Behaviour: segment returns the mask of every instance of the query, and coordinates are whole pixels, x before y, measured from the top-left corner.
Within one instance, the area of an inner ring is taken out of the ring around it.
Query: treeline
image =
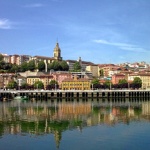
[[[15,81],[13,80],[9,82],[6,88],[7,89],[14,89],[19,90],[23,89],[27,90],[31,89],[29,90],[38,89],[44,89],[44,88],[48,90],[52,90],[53,89],[54,90],[59,89],[59,86],[57,81],[55,80],[51,80],[47,86],[45,88],[43,82],[41,81],[37,81],[32,85],[27,84],[29,83],[23,82],[20,87],[19,84]]]
[[[91,85],[91,89],[130,89],[128,88],[133,89],[138,89],[142,87],[142,81],[139,77],[135,77],[133,81],[131,82],[133,83],[129,83],[126,79],[120,79],[118,84],[112,84],[110,80],[107,80],[103,83],[105,84],[100,84],[99,81],[99,79],[96,79],[96,78],[92,80]]]
[[[52,69],[55,71],[68,71],[69,69],[69,67],[66,61],[59,61],[55,60],[54,62],[47,64],[47,66],[46,65],[44,61],[39,61],[36,65],[35,60],[31,60],[28,62],[24,62],[20,65],[15,64],[7,63],[3,60],[3,57],[0,53],[0,72],[2,73],[9,72],[13,73],[20,72],[24,72],[30,70],[28,71],[33,71],[38,69],[40,71],[45,71],[47,67],[47,70],[48,71],[50,71]]]

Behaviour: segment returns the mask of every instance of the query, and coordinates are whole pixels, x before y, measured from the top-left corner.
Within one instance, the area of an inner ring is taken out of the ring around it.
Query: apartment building
[[[65,73],[61,72],[63,73],[59,72],[56,72],[52,74],[52,75],[55,81],[56,80],[57,81],[60,88],[61,88],[62,82],[63,80],[68,78],[72,78],[72,74],[68,72]]]
[[[10,81],[11,81],[15,78],[15,74],[13,73],[0,73],[0,87],[1,89],[5,89]]]
[[[62,82],[61,89],[64,90],[90,90],[90,85],[91,85],[89,80],[84,78],[78,78],[80,79],[76,78],[72,79],[73,78],[67,78],[69,79],[64,79]]]
[[[150,73],[132,73],[134,74],[129,74],[128,79],[129,81],[133,81],[135,77],[139,77],[142,81],[142,89],[149,89],[150,87]]]
[[[100,76],[99,69],[98,65],[88,65],[87,67],[86,65],[86,70],[87,72],[91,72],[93,77],[99,77]]]
[[[81,71],[85,71],[86,70],[86,66],[93,65],[94,65],[94,63],[86,61],[82,61],[81,58],[80,56],[78,60],[66,60],[66,61],[69,66],[69,70],[72,71],[74,69],[74,65],[76,62],[80,62],[79,63],[81,67]]]
[[[116,74],[112,75],[112,84],[118,84],[119,82],[119,80],[126,79],[125,77],[127,77],[123,74]]]
[[[118,70],[119,72],[120,66],[112,64],[100,64],[102,65],[97,65],[99,66],[99,70],[103,70],[103,75],[104,77],[108,77],[112,75],[112,72],[109,71],[112,71],[114,72],[116,70],[117,71]]]
[[[51,75],[40,75],[38,76],[28,76],[27,79],[27,84],[32,85],[36,82],[39,81],[40,81],[44,84],[44,88],[45,90],[48,84],[49,86],[50,81],[53,80],[53,76]]]

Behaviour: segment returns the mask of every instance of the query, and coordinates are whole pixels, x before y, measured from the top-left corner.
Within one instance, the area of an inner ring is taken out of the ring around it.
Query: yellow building
[[[82,78],[76,79],[78,78],[71,79],[73,78],[67,78],[69,79],[64,79],[62,82],[62,87],[61,85],[63,91],[64,90],[90,90],[90,81],[88,79]]]
[[[133,81],[135,77],[139,77],[141,79],[142,83],[142,89],[149,89],[150,87],[150,73],[139,73],[135,74],[131,74],[128,76],[128,80],[131,81]]]
[[[28,76],[27,78],[27,82],[29,85],[33,85],[36,81],[42,81],[43,85],[44,83],[44,88],[48,87],[46,86],[49,85],[50,81],[53,80],[53,76],[49,75],[42,75],[40,76]]]

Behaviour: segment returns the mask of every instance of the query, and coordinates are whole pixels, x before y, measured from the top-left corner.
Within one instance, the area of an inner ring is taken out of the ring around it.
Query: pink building
[[[118,84],[120,82],[118,81],[126,78],[127,77],[123,74],[115,74],[113,75],[112,76],[112,84]]]
[[[56,79],[57,83],[58,81],[59,87],[61,87],[62,81],[67,78],[72,78],[72,74],[70,73],[54,73],[55,74],[52,74],[55,81]]]

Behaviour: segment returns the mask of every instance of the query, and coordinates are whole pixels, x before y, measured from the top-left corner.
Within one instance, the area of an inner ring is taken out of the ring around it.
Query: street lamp
[[[110,91],[111,89],[111,81],[110,83]]]
[[[92,85],[92,91],[93,89],[93,83]]]
[[[21,83],[22,79],[18,79],[18,83],[19,89],[20,90]]]
[[[130,83],[128,81],[128,89],[130,89]]]
[[[56,90],[56,83],[55,85],[55,92]]]

